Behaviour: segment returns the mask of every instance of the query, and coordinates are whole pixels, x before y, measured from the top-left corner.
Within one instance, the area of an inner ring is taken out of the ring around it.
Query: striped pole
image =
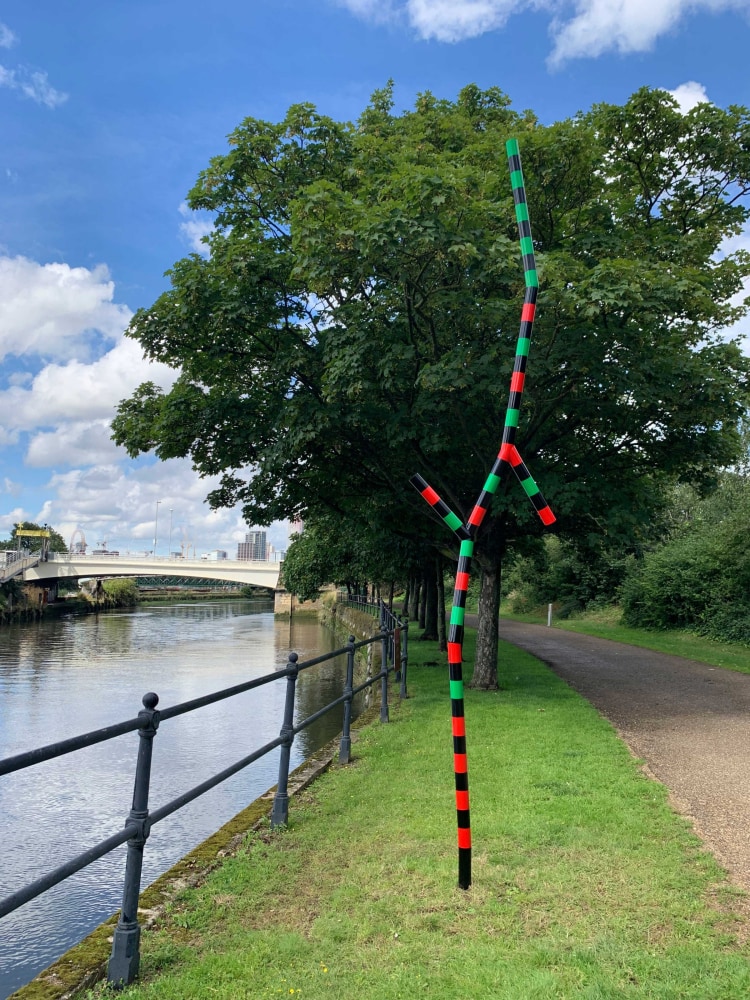
[[[545,526],[554,523],[555,517],[515,446],[515,442],[536,305],[538,278],[525,189],[517,140],[511,139],[506,144],[524,272],[525,292],[505,420],[501,446],[496,460],[467,522],[473,537],[483,520],[493,496],[502,480],[502,474],[508,466],[514,471],[531,503]]]
[[[420,475],[415,475],[409,480],[440,517],[454,532],[460,540],[460,548],[447,641],[453,742],[455,791],[458,835],[458,883],[460,888],[468,889],[471,883],[471,841],[467,754],[466,743],[463,679],[462,674],[462,649],[465,609],[474,543],[470,538],[468,529]]]
[[[500,450],[490,473],[466,523],[458,517],[419,474],[409,480],[441,519],[458,536],[460,547],[447,642],[452,725],[458,840],[458,885],[467,890],[471,883],[471,833],[462,664],[465,607],[474,548],[474,539],[505,472],[510,469],[515,473],[534,508],[545,525],[554,523],[555,517],[516,448],[515,441],[535,310],[538,280],[518,144],[514,138],[506,143],[525,278],[525,296]]]

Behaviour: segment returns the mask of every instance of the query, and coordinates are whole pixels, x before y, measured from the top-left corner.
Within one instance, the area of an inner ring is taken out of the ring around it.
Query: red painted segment
[[[465,718],[461,716],[452,716],[452,730],[453,736],[464,737],[466,736],[465,727]]]
[[[455,585],[455,589],[462,591],[467,591],[469,584],[469,574],[465,572],[458,572],[456,576]]]
[[[544,524],[547,525],[553,524],[556,520],[556,517],[550,508],[547,506],[538,512],[541,519]]]
[[[516,466],[522,463],[522,458],[515,445],[511,445],[511,456],[509,460],[512,466]]]
[[[468,769],[467,764],[467,754],[454,754],[454,772],[457,774],[462,774],[467,773]]]
[[[525,303],[522,308],[521,319],[522,322],[533,322],[536,308],[535,303]]]
[[[457,790],[455,794],[456,796],[456,808],[459,810],[464,810],[468,811],[470,807],[469,804],[469,791],[459,791]]]
[[[462,645],[459,643],[448,642],[447,645],[448,662],[451,664],[460,664],[462,661]]]
[[[486,509],[479,506],[476,506],[469,517],[468,524],[478,527],[482,522],[486,513]]]
[[[501,461],[511,462],[513,452],[515,451],[515,447],[511,444],[507,443],[502,444],[499,452],[498,457]]]
[[[458,828],[458,847],[469,849],[471,848],[471,833],[469,828]]]
[[[524,387],[525,373],[521,372],[514,372],[512,375],[510,387],[510,392],[522,392]]]
[[[420,493],[428,503],[433,506],[439,502],[439,496],[432,487],[428,486]]]

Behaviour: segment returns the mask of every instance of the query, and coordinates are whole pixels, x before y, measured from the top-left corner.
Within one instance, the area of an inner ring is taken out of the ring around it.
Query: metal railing
[[[399,671],[405,676],[408,624],[399,622],[389,629],[383,623],[378,634],[357,642],[352,635],[344,647],[302,662],[294,652],[290,653],[286,667],[255,679],[158,711],[158,695],[152,692],[145,694],[137,717],[68,739],[0,760],[0,776],[14,772],[138,730],[139,739],[132,804],[124,828],[52,871],[0,901],[0,919],[127,842],[127,851],[122,906],[114,937],[107,973],[108,982],[117,988],[133,982],[138,973],[140,932],[137,916],[145,844],[154,825],[273,750],[280,747],[279,776],[271,813],[271,827],[287,824],[288,815],[288,784],[292,743],[296,735],[335,707],[343,704],[343,719],[338,761],[343,764],[351,760],[351,734],[352,702],[355,695],[380,681],[381,685],[380,721],[388,723],[388,673]],[[286,682],[285,708],[279,736],[193,788],[153,811],[149,811],[149,792],[154,738],[162,722],[284,678]],[[296,681],[300,672],[344,654],[348,657],[342,695],[301,721],[294,723]],[[381,670],[354,687],[355,654],[358,649],[379,642],[381,646]],[[392,652],[400,646],[402,659],[396,661]],[[393,643],[395,633],[399,634],[399,643]]]
[[[400,683],[400,699],[407,699],[408,631],[408,618],[395,615],[384,601],[376,601],[366,595],[353,595],[340,590],[337,595],[337,603],[353,608],[378,618],[381,630],[386,629],[389,634],[389,660],[395,664],[395,677]]]

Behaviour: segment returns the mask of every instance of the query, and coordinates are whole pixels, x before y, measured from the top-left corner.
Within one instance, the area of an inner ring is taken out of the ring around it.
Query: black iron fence
[[[395,615],[384,601],[378,601],[367,595],[351,594],[342,590],[337,593],[337,603],[360,611],[378,618],[381,630],[385,629],[389,636],[388,654],[390,662],[395,663],[396,679],[400,681],[400,698],[407,699],[408,629],[408,618]]]
[[[114,936],[107,977],[110,984],[121,987],[133,981],[138,974],[140,931],[137,916],[144,848],[153,826],[206,792],[279,747],[280,754],[278,783],[271,812],[271,827],[286,824],[288,817],[288,784],[291,750],[296,735],[338,705],[344,708],[338,760],[343,764],[350,762],[352,702],[355,695],[380,681],[380,721],[389,722],[388,675],[392,672],[402,677],[402,695],[406,673],[408,624],[392,616],[388,623],[381,617],[379,634],[356,642],[353,635],[344,647],[299,663],[297,653],[290,653],[286,667],[246,682],[159,711],[157,694],[150,692],[144,695],[138,717],[1,760],[0,776],[136,731],[139,735],[132,806],[122,830],[0,901],[0,919],[127,842],[127,850],[122,906]],[[154,739],[162,722],[285,678],[286,687],[284,714],[279,736],[158,809],[149,809],[149,792]],[[348,657],[343,694],[302,721],[294,722],[296,681],[300,672],[344,654]],[[355,656],[357,649],[380,642],[381,670],[354,687]]]

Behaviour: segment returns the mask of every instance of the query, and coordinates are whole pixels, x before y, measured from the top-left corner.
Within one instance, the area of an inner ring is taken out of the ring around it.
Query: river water
[[[54,619],[0,629],[0,758],[137,716],[145,692],[156,691],[162,709],[283,668],[292,649],[304,660],[342,645],[311,616],[277,621],[268,602],[219,599],[212,602],[155,604],[95,615]],[[133,733],[0,778],[0,899],[34,880],[122,828],[130,808],[138,735]],[[159,807],[279,735],[284,703],[284,680],[162,723],[154,740],[150,809]],[[120,907],[125,854],[123,846],[0,921],[0,1000],[28,981]],[[277,781],[278,749],[155,826],[144,850],[143,888]],[[298,721],[342,694],[346,659],[342,656],[301,673],[297,686]],[[336,708],[296,737],[293,747],[293,767],[341,730],[341,708]]]

